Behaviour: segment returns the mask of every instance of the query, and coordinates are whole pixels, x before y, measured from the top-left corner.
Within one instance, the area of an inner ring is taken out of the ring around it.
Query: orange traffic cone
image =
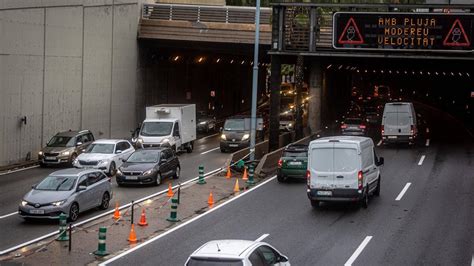
[[[214,202],[213,195],[211,191],[208,198],[208,203],[209,207],[213,206]]]
[[[172,189],[171,183],[169,183],[168,189],[167,196],[170,198],[174,196],[174,193]]]
[[[113,219],[117,220],[120,219],[121,215],[119,209],[119,204],[120,203],[116,202],[115,210],[114,212]]]
[[[230,179],[232,176],[230,168],[230,166],[228,166],[226,177],[226,179]]]
[[[232,191],[236,192],[240,192],[240,189],[238,180],[237,178],[234,186],[234,190]]]
[[[244,172],[242,178],[244,180],[248,180],[247,168],[245,166],[244,168]]]
[[[136,243],[137,241],[136,232],[135,234],[134,225],[133,223],[131,226],[131,228],[128,240],[131,243]]]
[[[138,224],[138,225],[143,226],[147,226],[148,224],[146,220],[145,210],[143,207],[140,220]]]

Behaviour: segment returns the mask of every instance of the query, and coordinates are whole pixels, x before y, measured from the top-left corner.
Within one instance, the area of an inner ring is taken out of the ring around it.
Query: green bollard
[[[170,217],[167,218],[167,221],[172,222],[178,222],[180,221],[177,217],[178,199],[174,198],[173,198],[171,200],[171,208]]]
[[[247,179],[246,183],[251,186],[255,184],[254,177],[254,166],[255,165],[251,164],[249,166],[248,177],[248,181]]]
[[[98,256],[105,256],[109,254],[106,250],[106,234],[107,228],[105,227],[100,227],[99,230],[99,236],[98,249],[92,253]]]
[[[67,216],[63,213],[61,213],[59,217],[59,236],[55,239],[58,241],[68,241],[69,239],[69,237],[67,233]]]
[[[204,167],[205,166],[201,165],[199,167],[199,181],[196,183],[201,185],[206,184],[206,182],[204,178]]]

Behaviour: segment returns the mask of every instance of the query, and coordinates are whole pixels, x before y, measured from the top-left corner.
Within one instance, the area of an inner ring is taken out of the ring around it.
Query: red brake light
[[[310,179],[311,175],[310,171],[308,170],[307,169],[306,178],[309,179]]]
[[[410,130],[411,135],[414,135],[414,127],[415,126],[411,125],[411,132]]]
[[[381,125],[381,133],[384,134],[384,125]]]
[[[343,124],[342,126],[341,124],[341,129],[346,129],[347,127],[347,125]]]
[[[359,128],[362,129],[366,129],[366,125],[359,125]]]
[[[362,190],[363,188],[363,173],[364,172],[360,171],[358,173],[358,186],[359,190]]]
[[[306,173],[307,183],[307,188],[310,189],[311,177],[311,173],[308,169]]]
[[[281,168],[283,163],[283,161],[281,158],[278,162],[278,167]]]

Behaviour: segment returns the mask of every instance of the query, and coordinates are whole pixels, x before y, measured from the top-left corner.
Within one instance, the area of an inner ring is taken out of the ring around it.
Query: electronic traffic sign
[[[409,51],[442,51],[446,52],[457,51],[473,51],[474,19],[474,14],[450,14],[428,13],[408,13],[348,12],[335,12],[333,22],[333,48],[338,49],[392,50]]]

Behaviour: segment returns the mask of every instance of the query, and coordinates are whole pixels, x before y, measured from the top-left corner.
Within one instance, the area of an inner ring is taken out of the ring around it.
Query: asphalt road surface
[[[18,211],[18,205],[26,193],[30,190],[32,185],[38,183],[49,174],[60,169],[58,166],[51,168],[36,168],[5,175],[0,177],[0,186],[3,190],[0,194],[0,228],[2,228],[2,236],[0,240],[0,250],[4,250],[22,243],[36,238],[58,229],[58,224],[57,220],[24,221],[21,217],[14,213]],[[181,176],[179,180],[170,179],[165,181],[166,185],[170,180],[175,185],[198,176],[198,165],[203,164],[206,172],[214,170],[224,165],[228,154],[224,156],[217,147],[219,147],[219,135],[210,137],[201,139],[196,141],[194,149],[191,154],[183,153],[179,156],[181,167]],[[164,190],[168,187],[163,184],[157,187],[153,186],[118,187],[113,177],[112,182],[114,197],[110,205],[109,210],[114,208],[116,200],[122,205],[160,191]],[[92,210],[81,214],[78,220],[78,222],[95,216],[105,211]]]
[[[371,197],[368,209],[362,209],[350,204],[325,204],[314,210],[307,199],[305,182],[278,183],[275,179],[225,206],[111,263],[113,265],[183,265],[189,255],[205,242],[217,239],[241,239],[254,240],[265,233],[270,235],[264,240],[271,244],[288,257],[293,265],[344,265],[352,256],[354,265],[471,265],[474,252],[474,190],[473,139],[460,124],[448,115],[426,107],[420,107],[430,126],[429,146],[424,138],[417,147],[399,146],[382,146],[377,148],[378,155],[386,158],[382,171],[381,197]],[[360,252],[355,252],[362,242],[366,242]]]

